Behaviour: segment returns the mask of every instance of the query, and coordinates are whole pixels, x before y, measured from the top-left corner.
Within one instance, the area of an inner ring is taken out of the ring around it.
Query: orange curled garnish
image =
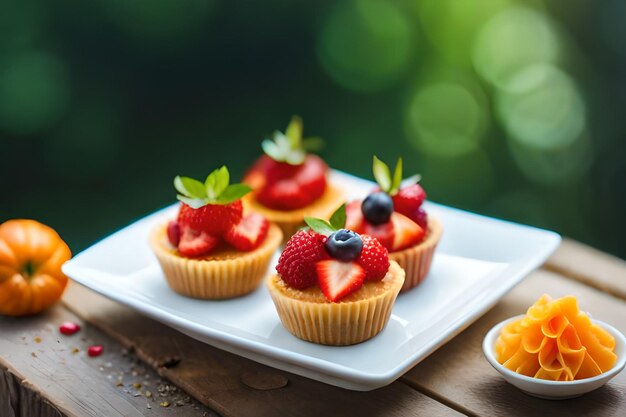
[[[534,305],[529,308],[525,317],[507,324],[502,330],[496,342],[495,349],[497,361],[510,370],[528,376],[542,379],[560,381],[570,381],[593,377],[607,371],[613,367],[617,358],[614,352],[615,340],[611,334],[592,322],[588,316],[578,308],[575,296],[568,296],[555,300],[544,294]]]

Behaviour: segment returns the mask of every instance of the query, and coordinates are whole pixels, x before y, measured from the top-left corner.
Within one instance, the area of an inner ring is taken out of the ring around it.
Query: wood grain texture
[[[370,416],[459,415],[457,412],[422,394],[405,384],[397,382],[383,388],[369,392],[358,392],[341,389],[289,373],[277,370],[220,350],[195,340],[73,283],[64,297],[65,303],[82,317],[97,326],[129,348],[133,348],[141,359],[158,369],[159,373],[166,377],[203,403],[225,416],[310,416],[365,415]]]
[[[189,403],[177,407],[168,395],[172,407],[165,408],[158,405],[162,401],[156,385],[160,377],[152,370],[134,372],[137,360],[129,355],[124,356],[120,345],[96,329],[86,324],[62,306],[58,305],[45,313],[34,317],[20,318],[0,317],[0,417],[103,416],[111,417],[124,416],[210,416],[210,410],[198,403]],[[58,326],[65,321],[77,322],[84,328],[73,336],[63,336],[58,331]],[[95,359],[86,356],[86,348],[93,344],[104,345],[104,353]],[[144,394],[148,388],[154,392],[152,398],[147,398]],[[142,384],[142,390],[134,389],[133,383]]]
[[[544,268],[576,280],[622,299],[626,301],[626,261],[602,252],[581,243],[565,238],[557,250],[546,262]]]
[[[576,399],[560,401],[541,400],[527,395],[505,382],[498,372],[493,369],[482,354],[482,340],[489,329],[504,319],[524,313],[544,292],[556,297],[572,294],[578,297],[581,310],[593,312],[593,317],[611,324],[626,333],[626,303],[618,299],[577,282],[547,271],[536,271],[501,300],[499,304],[481,319],[403,376],[402,380],[419,390],[433,396],[470,415],[501,416],[520,416],[539,415],[562,416],[587,415],[600,416],[626,416],[626,371],[620,374],[602,388]]]
[[[22,377],[17,374],[14,370],[9,370],[0,364],[0,416],[7,417],[25,417],[29,416],[52,417],[63,417],[64,415],[58,408],[45,399],[34,389],[28,386]]]

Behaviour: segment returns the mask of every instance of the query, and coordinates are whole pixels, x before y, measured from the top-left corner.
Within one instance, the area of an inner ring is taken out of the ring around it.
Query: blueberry
[[[360,236],[356,233],[352,231],[344,229],[341,229],[331,234],[328,238],[325,244],[325,248],[332,257],[341,261],[351,261],[359,256],[363,247],[363,242]]]
[[[386,192],[376,192],[369,195],[363,202],[361,208],[363,215],[368,222],[374,225],[382,224],[388,222],[394,210],[393,200]]]

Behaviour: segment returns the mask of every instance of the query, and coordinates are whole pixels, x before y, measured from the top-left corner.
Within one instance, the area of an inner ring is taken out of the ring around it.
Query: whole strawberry
[[[316,266],[317,262],[329,258],[325,248],[325,244],[327,237],[309,230],[300,230],[289,239],[279,259],[276,269],[282,280],[291,287],[298,289],[304,289],[317,284],[317,277]]]
[[[410,218],[420,207],[426,198],[426,194],[421,185],[416,183],[402,188],[392,197],[395,211],[396,211]]]
[[[361,236],[363,247],[360,255],[356,261],[366,272],[365,281],[377,281],[383,279],[387,273],[390,263],[389,265],[388,251],[377,239],[369,235],[363,234]]]
[[[240,199],[251,190],[249,186],[242,184],[229,184],[230,180],[228,169],[224,166],[210,173],[204,183],[192,178],[177,176],[174,181],[174,186],[179,193],[177,197],[182,203],[179,211],[178,222],[181,228],[188,228],[214,236],[221,236],[242,220],[242,204]]]
[[[267,207],[278,210],[293,210],[304,207],[321,197],[326,188],[326,179],[328,167],[321,158],[306,152],[319,145],[319,138],[302,138],[303,126],[301,118],[294,116],[284,133],[276,130],[271,137],[264,140],[262,144],[265,155],[261,156],[244,177],[244,182],[254,187],[257,200]]]
[[[217,204],[208,204],[195,209],[185,203],[181,203],[178,216],[178,222],[181,226],[186,227],[209,234],[209,235],[220,236],[225,233],[241,221],[243,210],[241,200],[236,201],[225,205]]]

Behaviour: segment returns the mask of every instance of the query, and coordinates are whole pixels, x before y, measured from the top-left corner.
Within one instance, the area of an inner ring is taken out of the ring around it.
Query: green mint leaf
[[[397,162],[396,165],[392,182],[389,192],[390,195],[395,195],[399,190],[401,185],[402,179],[402,158],[400,157]]]
[[[228,170],[225,165],[211,172],[207,177],[205,181],[204,186],[206,190],[206,194],[209,200],[215,200],[224,190],[228,186],[230,179]]]
[[[337,230],[341,229],[345,227],[346,219],[346,204],[344,203],[334,212],[330,218],[330,224],[333,228]]]
[[[264,152],[266,154],[272,158],[272,159],[277,161],[281,161],[282,157],[282,155],[281,151],[276,143],[269,139],[264,139],[266,140],[263,140],[261,145]]]
[[[181,195],[177,195],[177,199],[195,209],[197,209],[207,204],[206,199],[189,198]]]
[[[325,143],[323,139],[319,137],[311,137],[307,138],[304,138],[302,142],[302,146],[306,151],[311,152],[319,152],[324,149],[325,145]]]
[[[293,116],[285,132],[285,136],[289,139],[290,143],[291,149],[300,149],[302,140],[303,128],[303,124],[302,119],[298,116]]]
[[[215,202],[218,204],[228,204],[241,198],[252,190],[248,185],[242,184],[231,184],[217,197]]]
[[[189,177],[176,176],[174,180],[174,186],[178,192],[184,196],[191,198],[202,199],[207,197],[206,191],[204,185],[199,181]]]
[[[230,177],[229,172],[226,166],[223,166],[218,170],[217,174],[214,187],[215,196],[219,197],[222,193],[228,186],[230,182]]]
[[[317,233],[322,234],[327,236],[337,231],[326,221],[321,219],[310,217],[305,217],[304,219],[306,223],[311,229]]]
[[[373,174],[376,180],[382,191],[389,192],[391,185],[391,176],[390,171],[387,165],[382,161],[375,156],[373,158]]]

